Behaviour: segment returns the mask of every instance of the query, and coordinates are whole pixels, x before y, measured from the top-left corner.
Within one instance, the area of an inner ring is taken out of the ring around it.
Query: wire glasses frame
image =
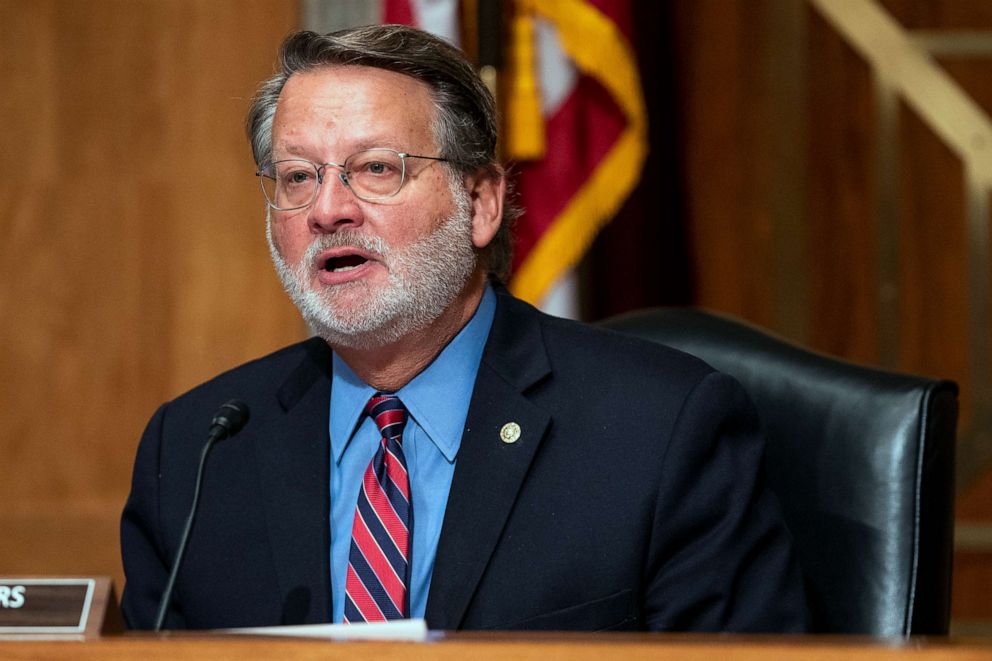
[[[413,158],[447,162],[447,158],[417,155],[384,148],[361,150],[350,156],[342,163],[317,164],[305,159],[283,159],[264,166],[256,172],[268,206],[277,211],[297,210],[311,205],[316,199],[328,167],[339,168],[338,178],[358,198],[365,201],[377,201],[392,197],[399,193],[405,183],[406,159]]]

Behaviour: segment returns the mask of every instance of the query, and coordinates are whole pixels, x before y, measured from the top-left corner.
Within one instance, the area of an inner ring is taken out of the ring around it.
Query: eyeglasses
[[[332,166],[340,169],[338,177],[358,198],[367,201],[381,200],[395,196],[401,189],[405,181],[406,159],[411,158],[444,161],[449,159],[437,157],[415,155],[384,148],[375,148],[361,151],[351,155],[341,164],[331,162],[319,165],[304,159],[288,159],[276,161],[263,167],[257,172],[266,201],[272,209],[282,211],[301,209],[313,203],[323,182],[326,169]]]

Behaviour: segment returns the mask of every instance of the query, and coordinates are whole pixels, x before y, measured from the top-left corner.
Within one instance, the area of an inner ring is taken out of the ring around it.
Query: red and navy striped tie
[[[344,617],[346,623],[382,621],[407,617],[407,590],[409,570],[409,538],[412,516],[407,467],[401,437],[407,414],[400,400],[394,395],[376,393],[368,402],[364,411],[374,420],[382,435],[380,446],[365,472],[354,519],[346,586]]]

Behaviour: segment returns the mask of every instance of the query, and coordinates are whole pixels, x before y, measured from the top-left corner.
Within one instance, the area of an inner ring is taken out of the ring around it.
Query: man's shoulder
[[[314,379],[322,375],[330,375],[331,350],[323,340],[315,337],[285,347],[227,370],[183,393],[170,402],[171,407],[199,406],[216,407],[230,399],[239,399],[254,403],[273,401],[287,388],[292,389],[295,384],[305,386],[313,383]]]
[[[553,367],[558,370],[580,369],[633,376],[642,374],[663,375],[688,382],[696,382],[715,370],[701,359],[674,348],[631,335],[591,324],[549,315],[506,293],[498,299],[505,306],[508,318],[531,319],[539,325],[546,350]]]

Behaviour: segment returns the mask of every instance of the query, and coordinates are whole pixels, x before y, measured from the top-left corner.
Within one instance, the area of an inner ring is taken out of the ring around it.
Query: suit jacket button
[[[516,422],[509,422],[504,424],[500,431],[500,438],[504,443],[511,444],[519,440],[521,433],[521,428]]]

